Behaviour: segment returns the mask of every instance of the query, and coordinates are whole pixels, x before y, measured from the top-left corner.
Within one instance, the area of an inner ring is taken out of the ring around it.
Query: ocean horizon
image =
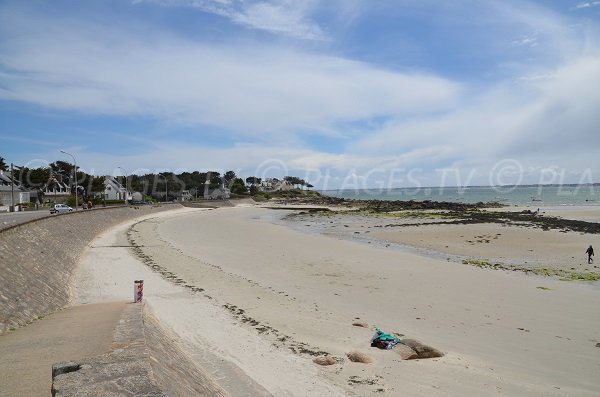
[[[425,200],[468,203],[487,202],[496,202],[507,205],[554,206],[558,205],[571,206],[600,205],[600,184],[567,184],[559,185],[554,184],[550,185],[487,186],[419,187],[359,189],[341,189],[319,190],[320,193],[328,196],[349,199],[372,200],[376,199],[390,201],[399,200],[406,201],[410,200],[421,201]]]

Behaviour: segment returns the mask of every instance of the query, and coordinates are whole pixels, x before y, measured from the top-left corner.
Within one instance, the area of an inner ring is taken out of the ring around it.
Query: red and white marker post
[[[142,280],[135,280],[134,283],[134,301],[135,303],[140,302],[142,301],[143,295],[144,281]]]

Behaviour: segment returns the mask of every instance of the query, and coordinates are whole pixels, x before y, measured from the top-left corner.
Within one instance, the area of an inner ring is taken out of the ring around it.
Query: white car
[[[53,204],[50,208],[50,213],[52,214],[57,213],[68,212],[72,212],[73,210],[73,208],[65,204]]]

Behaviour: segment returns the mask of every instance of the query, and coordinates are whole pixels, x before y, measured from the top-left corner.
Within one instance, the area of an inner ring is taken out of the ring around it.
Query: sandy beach
[[[321,396],[326,395],[532,396],[594,396],[600,387],[597,374],[600,369],[600,290],[597,284],[560,281],[554,278],[477,268],[446,260],[442,254],[487,256],[491,246],[495,256],[514,261],[555,261],[570,267],[587,266],[581,251],[594,242],[586,235],[486,225],[418,226],[413,231],[370,231],[374,240],[401,242],[441,253],[437,256],[409,252],[364,240],[355,241],[296,227],[292,228],[269,221],[282,212],[250,206],[212,210],[180,209],[126,223],[96,238],[83,258],[73,296],[76,304],[131,299],[133,279],[145,279],[145,302],[163,325],[174,333],[185,350],[231,395]],[[419,340],[446,353],[443,358],[404,360],[394,351],[371,348],[369,343],[375,327]],[[353,363],[345,357],[349,351],[361,351],[374,359],[371,364]],[[338,358],[338,364],[322,368],[311,361],[324,353]],[[490,235],[490,242],[468,243],[475,238]],[[338,221],[331,221],[334,229],[349,229]],[[367,328],[353,326],[354,321],[367,323]],[[592,220],[598,213],[585,213]],[[457,226],[463,230],[442,229]]]

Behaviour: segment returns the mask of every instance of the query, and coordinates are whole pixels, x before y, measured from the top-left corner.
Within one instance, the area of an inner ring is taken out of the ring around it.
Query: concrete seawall
[[[109,396],[165,397],[170,396],[203,396],[224,397],[228,395],[217,385],[173,342],[173,335],[166,331],[142,303],[128,303],[114,332],[112,349],[106,354],[81,360],[55,363],[52,369],[52,396],[59,397]]]
[[[158,206],[120,207],[75,212],[43,218],[0,231],[0,336],[12,328],[19,327],[58,310],[69,304],[71,296],[71,284],[80,256],[94,237],[106,230],[127,220],[148,214],[176,208],[174,204]]]

